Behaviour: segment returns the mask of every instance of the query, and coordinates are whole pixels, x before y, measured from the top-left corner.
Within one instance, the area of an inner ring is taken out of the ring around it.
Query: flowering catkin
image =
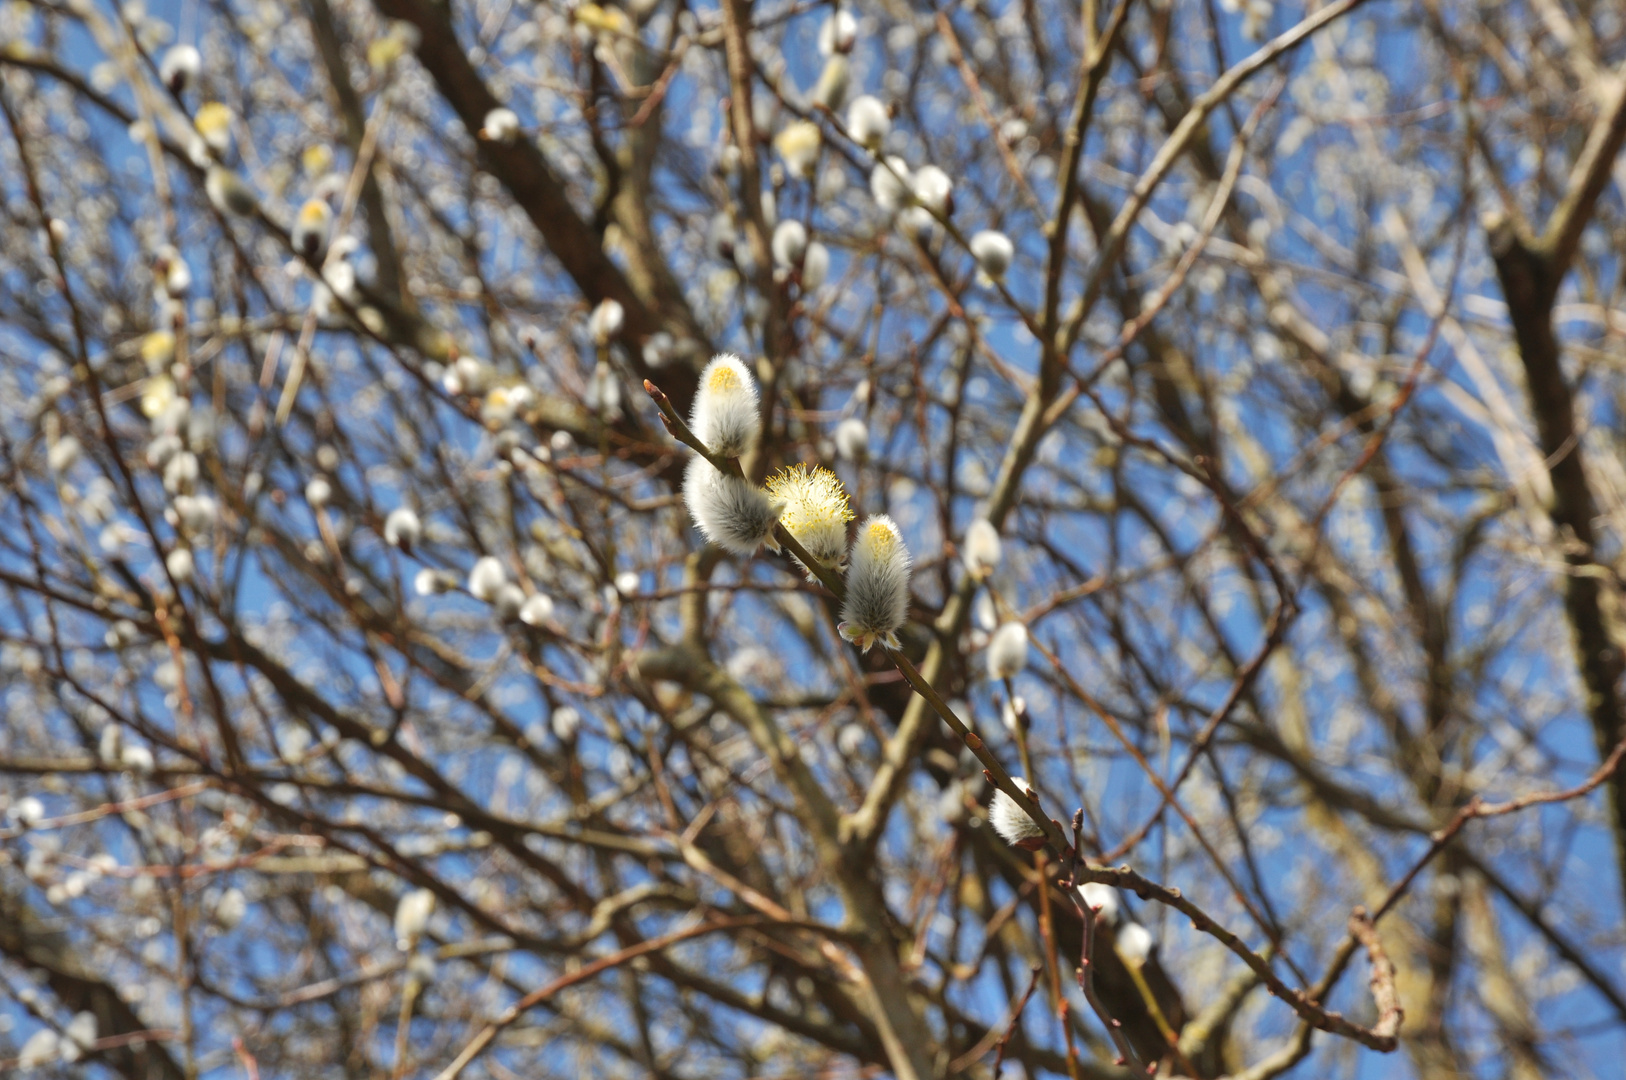
[[[436,895],[428,889],[418,889],[406,893],[399,900],[394,919],[394,927],[397,939],[397,946],[402,952],[410,951],[422,935],[436,906]]]
[[[501,562],[493,556],[484,556],[475,562],[468,579],[468,591],[476,599],[487,602],[493,602],[506,581],[506,574]]]
[[[862,95],[852,101],[848,107],[846,124],[849,134],[854,141],[872,150],[879,150],[890,130],[890,118],[886,107],[876,96]]]
[[[990,679],[997,680],[1013,678],[1025,667],[1028,644],[1028,635],[1025,625],[1017,620],[1003,624],[995,633],[988,648],[986,659]]]
[[[1128,922],[1118,929],[1116,937],[1116,951],[1125,962],[1133,966],[1138,967],[1145,963],[1156,945],[1150,932],[1141,924],[1134,922]]]
[[[1042,846],[1044,834],[1042,829],[1016,801],[1002,790],[996,789],[989,810],[989,819],[997,834],[1009,844],[1031,850]],[[1014,786],[1033,797],[1033,790],[1022,776],[1012,776]]]
[[[873,515],[862,523],[852,550],[851,561],[846,580],[846,595],[842,608],[842,622],[837,626],[842,637],[867,652],[878,640],[892,650],[901,647],[896,632],[907,618],[911,557],[893,520],[885,515]]]
[[[1002,542],[998,531],[987,519],[979,518],[973,521],[966,532],[962,555],[965,567],[974,580],[983,581],[998,567],[1002,558]]]
[[[779,223],[773,233],[771,244],[772,255],[777,266],[791,268],[798,266],[802,263],[808,249],[808,237],[806,228],[801,222],[793,219],[788,219]]]
[[[984,230],[972,235],[968,246],[983,276],[990,281],[1002,280],[1014,257],[1014,245],[1006,235],[998,231]]]
[[[1106,925],[1111,926],[1117,921],[1120,905],[1116,890],[1110,886],[1093,882],[1087,882],[1079,887],[1079,893],[1085,905],[1096,912],[1096,918]]]
[[[754,447],[760,435],[761,422],[757,382],[738,356],[721,354],[714,358],[702,373],[691,416],[691,429],[714,454],[729,457],[742,456]]]
[[[741,557],[751,557],[764,543],[777,552],[779,546],[772,540],[772,530],[785,504],[738,475],[721,473],[705,458],[695,457],[686,469],[683,491],[684,502],[693,520],[708,540]]]
[[[421,524],[417,514],[409,507],[396,507],[386,518],[383,530],[383,538],[388,545],[399,548],[410,555],[421,534]]]
[[[827,567],[836,567],[845,561],[847,545],[847,525],[854,517],[847,495],[839,478],[823,467],[800,464],[786,468],[768,479],[764,487],[770,495],[785,503],[779,521],[814,559]]]
[[[920,205],[935,214],[945,216],[953,213],[953,183],[947,173],[937,166],[926,165],[912,175],[911,182],[914,196]]]

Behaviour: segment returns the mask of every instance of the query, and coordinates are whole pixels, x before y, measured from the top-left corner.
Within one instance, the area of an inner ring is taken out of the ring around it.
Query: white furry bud
[[[834,433],[834,439],[838,455],[843,459],[857,463],[863,463],[868,458],[868,428],[862,419],[852,417],[842,421],[837,427]]]
[[[822,144],[822,135],[818,126],[810,121],[797,121],[787,125],[775,138],[773,144],[791,174],[809,179],[813,174]]]
[[[912,175],[911,184],[915,198],[922,207],[940,216],[947,216],[953,213],[953,183],[947,173],[936,165],[926,165]]]
[[[1120,903],[1116,889],[1103,884],[1090,882],[1079,886],[1079,892],[1085,906],[1096,911],[1096,918],[1109,927],[1117,922],[1120,910]]]
[[[812,292],[820,288],[827,280],[830,263],[830,254],[826,245],[814,240],[807,247],[802,263],[801,286],[804,293]]]
[[[191,549],[184,547],[176,547],[166,556],[165,565],[170,575],[177,584],[185,584],[192,580],[195,570],[195,561]]]
[[[595,307],[588,320],[588,330],[595,343],[603,346],[620,334],[625,322],[625,311],[620,303],[612,299],[605,299]]]
[[[802,263],[808,248],[808,232],[801,222],[792,219],[788,219],[779,223],[774,231],[771,244],[772,254],[776,265],[785,268],[794,268]]]
[[[563,743],[572,740],[579,729],[581,721],[580,713],[574,708],[566,706],[554,710],[550,718],[550,727],[554,735]]]
[[[848,108],[846,122],[848,133],[853,140],[873,151],[880,148],[890,130],[890,118],[886,107],[876,96],[862,95],[852,101]]]
[[[521,622],[534,627],[543,625],[551,618],[554,608],[554,604],[550,597],[542,593],[536,593],[527,598],[519,610],[518,616]]]
[[[741,360],[732,354],[718,354],[703,371],[692,409],[690,424],[694,432],[714,454],[737,458],[753,449],[760,435],[761,423],[758,386],[755,379]]]
[[[211,203],[221,212],[244,216],[252,215],[258,206],[257,197],[242,179],[233,171],[217,164],[209,165],[205,178],[205,192]]]
[[[428,596],[444,593],[456,587],[456,578],[441,571],[426,568],[418,571],[414,578],[414,591],[420,596]]]
[[[878,207],[888,213],[895,213],[907,204],[912,195],[910,184],[911,175],[906,162],[901,157],[889,156],[883,162],[877,163],[870,175],[869,185],[873,197]]]
[[[818,33],[817,44],[820,54],[828,57],[835,53],[844,53],[850,51],[855,44],[857,32],[857,21],[853,14],[844,9],[839,9],[826,18]]]
[[[421,535],[421,523],[417,514],[409,507],[397,507],[388,514],[384,523],[383,538],[388,545],[399,548],[410,554]]]
[[[394,926],[398,949],[403,952],[410,951],[421,937],[436,906],[436,895],[428,889],[417,889],[405,893],[399,901],[394,918]]]
[[[911,556],[895,523],[888,515],[874,515],[862,522],[852,549],[839,630],[843,638],[867,652],[878,640],[892,650],[901,647],[896,632],[907,620]]]
[[[476,561],[469,575],[467,587],[469,592],[474,598],[488,603],[496,600],[499,592],[507,582],[505,570],[501,562],[494,556],[485,556]]]
[[[995,633],[988,648],[986,659],[989,679],[998,680],[1013,678],[1025,667],[1028,647],[1028,634],[1025,625],[1017,620],[1003,624]]]
[[[331,499],[333,493],[331,483],[324,477],[319,475],[312,478],[307,484],[305,490],[305,497],[308,504],[313,508],[320,508],[326,505]]]
[[[488,112],[484,118],[483,125],[479,132],[479,137],[488,141],[509,145],[516,141],[521,131],[519,118],[512,110],[505,108],[497,108]]]
[[[1016,801],[1002,790],[996,789],[989,810],[989,819],[997,834],[1009,844],[1032,850],[1042,846],[1044,831]],[[1013,775],[1012,780],[1017,788],[1034,797],[1033,790],[1023,777]]]
[[[974,234],[969,242],[969,250],[978,263],[979,269],[986,278],[993,281],[1002,280],[1014,257],[1014,246],[1009,238],[1001,232],[986,230]]]
[[[833,110],[839,109],[844,101],[851,82],[851,65],[846,55],[838,53],[827,59],[811,94],[811,103]]]
[[[998,531],[987,519],[979,518],[972,522],[966,533],[962,553],[962,559],[967,571],[974,580],[982,581],[987,579],[1000,563],[1002,558],[1002,542]]]
[[[784,506],[783,501],[770,497],[766,492],[739,476],[721,473],[704,458],[695,457],[687,467],[683,489],[684,502],[693,520],[708,540],[741,557],[751,557],[765,543],[777,552],[778,546],[772,539],[772,530]]]
[[[211,914],[214,920],[222,929],[230,931],[240,924],[247,913],[248,904],[245,894],[237,888],[228,888],[218,899]]]
[[[1155,942],[1149,930],[1140,924],[1130,920],[1117,930],[1115,945],[1118,955],[1129,965],[1138,967],[1145,963],[1155,946]]]
[[[195,47],[185,44],[178,44],[167,50],[160,61],[159,70],[160,79],[175,93],[181,93],[196,80],[201,68],[201,55]]]

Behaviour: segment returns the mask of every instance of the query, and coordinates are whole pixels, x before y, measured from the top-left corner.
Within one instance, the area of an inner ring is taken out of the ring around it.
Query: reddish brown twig
[[[1404,1017],[1395,985],[1395,967],[1384,950],[1375,928],[1364,907],[1356,907],[1349,920],[1349,931],[1367,951],[1371,970],[1369,982],[1374,1002],[1380,1016],[1372,1031],[1375,1036],[1394,1041]]]

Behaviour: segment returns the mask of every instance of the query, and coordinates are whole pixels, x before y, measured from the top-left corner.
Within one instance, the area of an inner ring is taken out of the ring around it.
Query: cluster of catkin
[[[796,465],[780,471],[760,487],[738,474],[722,471],[699,455],[687,467],[683,492],[688,512],[708,540],[741,557],[751,557],[764,545],[777,552],[774,526],[783,528],[825,569],[845,573],[845,595],[839,629],[843,637],[867,652],[877,641],[893,649],[900,647],[896,633],[907,617],[911,557],[895,522],[885,514],[872,515],[862,522],[850,545],[847,525],[855,518],[840,479],[822,466]],[[715,457],[737,458],[752,451],[761,436],[761,413],[758,387],[754,376],[738,357],[725,353],[714,358],[702,374],[691,415],[691,429]]]

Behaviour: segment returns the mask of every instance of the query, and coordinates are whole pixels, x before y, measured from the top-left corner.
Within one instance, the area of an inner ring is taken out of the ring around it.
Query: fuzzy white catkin
[[[850,51],[856,41],[857,29],[857,21],[852,13],[839,9],[826,19],[819,30],[817,43],[820,54],[828,57],[834,53]]]
[[[47,1027],[35,1032],[21,1047],[17,1063],[18,1069],[25,1072],[57,1060],[60,1054],[59,1037],[55,1030]]]
[[[847,525],[854,516],[845,490],[839,478],[821,466],[810,468],[801,463],[783,470],[767,479],[765,487],[771,497],[784,501],[780,522],[814,559],[828,567],[838,566],[845,561],[847,545]]]
[[[98,743],[98,757],[103,764],[112,765],[117,763],[120,759],[123,743],[122,727],[116,723],[108,723],[101,731]]]
[[[811,292],[820,288],[827,280],[830,263],[830,254],[826,245],[814,240],[808,246],[803,259],[801,279],[801,285],[804,292]]]
[[[1145,963],[1154,948],[1155,943],[1150,931],[1137,922],[1129,921],[1117,930],[1115,946],[1118,954],[1127,963],[1137,967]]]
[[[898,212],[896,220],[897,227],[900,233],[911,240],[927,240],[932,237],[937,223],[928,210],[922,205],[910,205]]]
[[[841,611],[842,621],[838,628],[843,638],[867,652],[878,640],[891,649],[901,647],[896,633],[907,619],[911,557],[895,522],[888,515],[872,515],[861,524],[852,548],[846,582],[846,594]]]
[[[90,1050],[98,1037],[98,1021],[94,1012],[82,1011],[74,1015],[64,1029],[65,1039],[81,1051]]]
[[[443,593],[455,586],[455,579],[449,579],[444,573],[426,568],[418,571],[414,578],[414,590],[418,596],[429,596]]]
[[[612,299],[605,299],[595,307],[589,318],[588,327],[590,335],[596,344],[604,345],[619,335],[624,325],[625,311],[620,303]]]
[[[410,554],[413,547],[421,536],[421,523],[416,513],[408,507],[397,507],[388,514],[384,523],[383,538],[388,545],[400,548]]]
[[[979,518],[971,523],[966,532],[962,553],[963,564],[973,579],[983,582],[998,567],[1002,559],[1002,542],[998,531],[987,519]]]
[[[579,729],[581,721],[580,713],[575,709],[567,706],[553,710],[550,719],[550,727],[554,735],[562,742],[569,742],[575,735]]]
[[[120,756],[120,762],[123,768],[132,772],[140,774],[152,773],[156,766],[155,759],[151,750],[145,746],[133,745],[125,745],[121,751]]]
[[[910,185],[911,175],[906,162],[901,157],[888,156],[883,163],[877,163],[870,176],[869,184],[872,196],[879,208],[888,213],[895,213],[907,203],[912,194]]]
[[[834,54],[827,59],[810,96],[811,103],[833,110],[839,109],[844,102],[851,82],[851,64],[845,54]]]
[[[686,469],[683,491],[684,502],[694,522],[709,541],[740,557],[751,557],[764,543],[777,550],[777,546],[772,540],[772,531],[784,506],[783,501],[770,497],[767,493],[739,476],[721,473],[704,458],[695,457]]]
[[[236,888],[228,888],[219,898],[212,913],[215,921],[222,929],[230,931],[240,924],[247,913],[247,900],[243,892]]]
[[[257,207],[257,197],[242,179],[234,172],[218,164],[208,166],[205,178],[205,192],[211,203],[221,212],[244,216],[252,215]]]
[[[535,627],[540,626],[547,622],[553,614],[554,606],[552,599],[545,594],[537,593],[527,598],[519,610],[519,620],[527,625]]]
[[[715,454],[727,457],[737,457],[751,451],[760,436],[761,422],[758,387],[755,379],[740,358],[731,354],[720,354],[713,359],[702,373],[691,415],[690,426],[703,443]]]
[[[978,263],[979,269],[988,279],[996,281],[1003,279],[1014,257],[1014,245],[1004,233],[990,230],[984,230],[973,235],[969,242],[969,250]]]
[[[1012,679],[1025,667],[1028,647],[1028,634],[1025,625],[1018,621],[1011,621],[1004,624],[995,632],[988,648],[986,658],[989,677],[993,680]]]
[[[195,47],[187,44],[179,44],[172,47],[166,51],[159,65],[159,74],[162,81],[176,93],[181,93],[196,79],[201,67],[201,55]]]
[[[331,483],[324,477],[319,475],[312,478],[307,484],[305,490],[305,497],[308,504],[313,508],[319,508],[325,506],[331,499],[333,493]]]
[[[838,425],[834,433],[834,439],[838,455],[844,460],[861,463],[868,458],[868,428],[862,419],[852,417],[844,420]]]
[[[394,926],[398,949],[403,952],[410,951],[422,935],[436,906],[436,895],[428,889],[416,889],[408,892],[401,897],[394,916]]]
[[[495,601],[499,591],[506,582],[506,574],[501,562],[493,556],[484,556],[475,562],[468,579],[468,591],[476,599],[487,602]]]
[[[520,120],[512,110],[505,108],[496,108],[486,113],[480,135],[487,140],[507,145],[512,144],[520,133]]]
[[[1103,884],[1090,882],[1079,887],[1080,896],[1087,907],[1095,909],[1097,919],[1106,925],[1110,926],[1116,923],[1121,908],[1116,889]]]
[[[989,810],[989,819],[997,834],[1010,845],[1022,846],[1039,839],[1044,835],[1041,828],[1015,800],[1003,791],[996,789]],[[1032,795],[1032,789],[1022,776],[1013,776],[1012,780],[1016,787]]]
[[[854,141],[872,150],[877,150],[883,143],[890,130],[890,118],[886,106],[877,98],[871,95],[862,95],[852,101],[848,108],[846,122],[848,133]]]
[[[498,619],[506,621],[517,618],[526,599],[523,589],[515,583],[504,583],[497,591],[491,604]]]
[[[914,196],[921,206],[936,214],[946,216],[952,212],[953,202],[953,183],[947,173],[937,166],[926,165],[912,175],[911,181]]]
[[[775,138],[773,144],[791,174],[805,178],[811,178],[818,160],[822,142],[822,135],[818,126],[810,121],[798,121],[787,125]],[[764,204],[764,216],[772,223],[773,215],[765,195]]]
[[[164,561],[171,577],[179,584],[185,584],[193,578],[195,571],[195,560],[190,549],[183,547],[177,547],[170,552]]]
[[[788,219],[779,223],[773,233],[771,245],[772,254],[777,267],[794,268],[802,263],[808,249],[808,237],[806,228],[802,223],[793,219]]]
[[[48,465],[53,472],[63,473],[69,470],[79,459],[81,452],[81,445],[75,437],[69,435],[61,438],[51,444],[47,453]]]

